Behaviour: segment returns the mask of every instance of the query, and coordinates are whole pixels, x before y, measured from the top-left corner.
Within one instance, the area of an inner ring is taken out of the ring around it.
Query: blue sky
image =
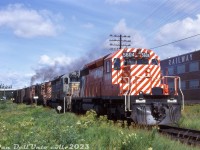
[[[151,48],[157,46],[200,33],[200,2],[196,0],[105,0],[6,0],[0,2],[0,54],[1,58],[0,69],[0,83],[8,85],[12,84],[14,88],[21,88],[37,82],[48,80],[54,76],[76,69],[80,68],[87,62],[111,52],[109,49],[109,34],[116,34],[131,35],[131,47]],[[195,50],[200,48],[199,36],[177,43],[155,49],[153,50],[159,54],[162,59]]]

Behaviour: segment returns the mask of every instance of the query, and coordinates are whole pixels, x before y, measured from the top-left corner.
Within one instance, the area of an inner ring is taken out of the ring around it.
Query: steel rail
[[[196,130],[184,128],[175,127],[166,125],[159,125],[159,130],[158,130],[160,133],[170,135],[171,137],[176,139],[183,143],[190,144],[188,145],[200,146],[200,131],[198,130]]]

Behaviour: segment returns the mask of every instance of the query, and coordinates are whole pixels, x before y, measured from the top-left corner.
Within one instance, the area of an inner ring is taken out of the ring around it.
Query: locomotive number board
[[[150,56],[150,54],[148,53],[139,53],[129,52],[125,52],[121,55],[125,58],[149,58]]]

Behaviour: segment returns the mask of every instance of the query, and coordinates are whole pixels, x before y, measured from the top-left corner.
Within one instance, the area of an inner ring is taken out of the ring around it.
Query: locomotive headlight
[[[141,91],[140,90],[139,95],[143,95],[143,92]]]
[[[150,69],[147,69],[147,73],[150,73]]]
[[[149,67],[146,71],[146,76],[149,77],[150,77],[150,71]]]
[[[139,93],[139,99],[143,99],[144,97],[143,96],[143,92],[141,90]]]

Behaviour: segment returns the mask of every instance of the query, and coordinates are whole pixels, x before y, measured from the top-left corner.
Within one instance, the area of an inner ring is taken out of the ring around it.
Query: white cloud
[[[63,66],[61,65],[65,66],[63,65],[69,65],[71,62],[72,61],[70,57],[65,56],[65,55],[53,58],[52,58],[47,55],[42,55],[41,57],[40,55],[39,65],[45,65],[50,66],[59,65]]]
[[[16,72],[8,71],[10,72],[6,72],[6,76],[5,77],[5,73],[0,73],[0,84],[8,85],[12,85],[12,88],[15,89],[24,88],[25,86],[27,86],[25,87],[30,86],[30,79],[33,74],[34,73],[27,73],[27,74]]]
[[[105,0],[106,3],[115,4],[123,3],[128,2],[130,2],[130,0]]]
[[[198,34],[200,34],[200,30],[199,26],[200,22],[200,15],[197,15],[196,18],[189,18],[189,17],[182,20],[178,20],[174,22],[170,23],[169,23],[165,25],[159,29],[159,33],[156,36],[156,43],[160,43],[157,45],[160,45],[174,41],[192,36]],[[192,38],[182,41],[172,44],[174,50],[173,54],[174,55],[178,53],[175,50],[185,52],[183,51],[187,51],[187,52],[192,50],[199,49],[200,47],[200,36],[199,36]],[[158,49],[167,49],[167,47],[162,47]],[[169,54],[168,52],[166,55]],[[169,49],[169,46],[168,47]]]
[[[46,64],[51,65],[55,62],[51,62],[51,61],[50,57],[46,55],[41,55],[43,56],[40,56],[39,64]]]
[[[52,21],[58,21],[61,17],[58,15],[54,15],[50,12],[46,10],[38,11],[33,9],[27,8],[24,5],[20,4],[11,4],[13,5],[8,5],[5,9],[1,9],[0,12],[0,27],[6,27],[13,30],[14,34],[19,37],[28,38],[30,38],[40,36],[55,36],[57,33],[61,28]]]
[[[156,52],[158,54],[161,60],[171,57],[172,57],[183,54],[188,52],[190,51],[185,50],[185,51],[182,49],[173,45],[168,45],[168,46],[157,48],[159,49],[153,49],[155,53]]]
[[[119,34],[129,36],[132,38],[126,38],[126,40],[131,40],[131,46],[129,47],[136,47],[147,48],[147,44],[145,38],[139,33],[140,32],[133,29],[134,28],[129,28],[126,23],[125,19],[121,19],[115,26],[113,29],[113,35],[121,35]],[[109,40],[106,40],[105,44],[103,45],[108,48],[109,46],[109,42],[110,44]],[[115,42],[114,44],[120,44],[116,42]],[[128,44],[130,43],[126,43],[124,44]]]

